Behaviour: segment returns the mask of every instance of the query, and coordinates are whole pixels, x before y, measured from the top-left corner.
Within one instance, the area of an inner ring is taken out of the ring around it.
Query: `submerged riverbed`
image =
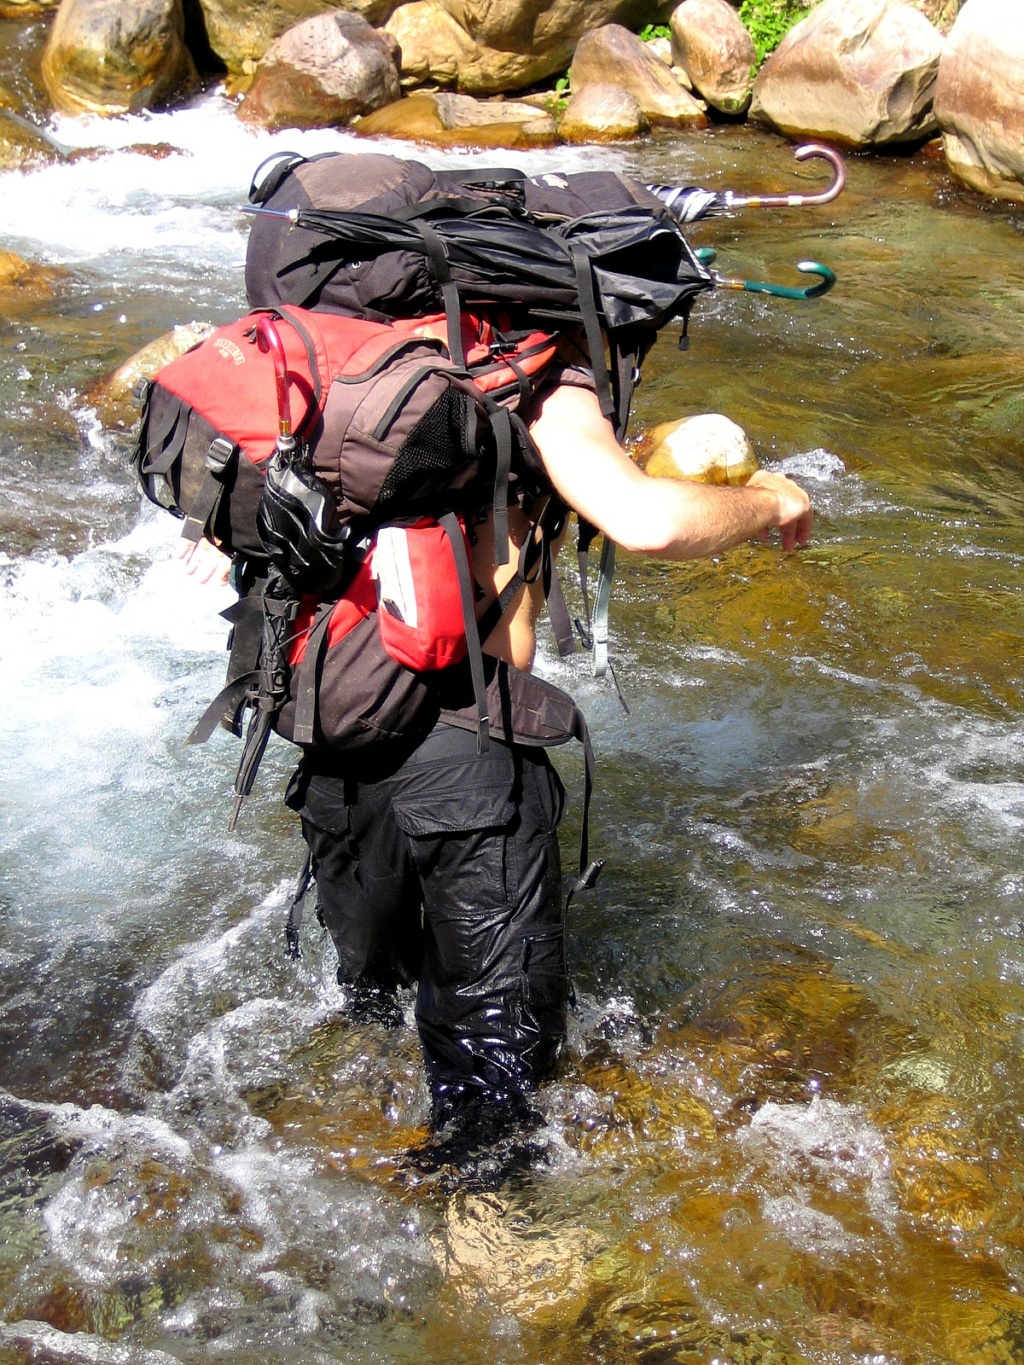
[[[694,227],[694,245],[716,247],[723,273],[797,284],[793,263],[811,256],[836,269],[837,289],[810,304],[721,292],[699,302],[686,355],[669,328],[646,366],[635,426],[713,409],[745,425],[762,459],[804,480],[820,512],[813,546],[792,557],[758,545],[694,566],[624,560],[613,603],[614,659],[631,715],[575,661],[541,660],[545,673],[577,692],[593,727],[600,769],[591,841],[608,866],[596,890],[574,903],[568,934],[578,1005],[563,1074],[542,1093],[552,1161],[491,1196],[401,1186],[394,1161],[420,1134],[427,1107],[414,1032],[343,1026],[328,948],[311,916],[299,965],[283,959],[283,915],[301,856],[297,829],[279,801],[291,755],[274,745],[236,835],[225,831],[237,749],[228,735],[195,752],[181,741],[222,678],[225,594],[186,582],[170,560],[176,527],[140,504],[126,466],[127,434],[101,429],[85,396],[108,370],[174,322],[229,320],[243,309],[244,201],[250,173],[273,148],[351,148],[346,134],[252,135],[214,97],[173,115],[54,127],[62,142],[113,148],[101,158],[1,178],[4,246],[68,273],[49,302],[20,306],[1,323],[0,421],[4,835],[0,891],[0,1320],[0,1355],[49,1327],[183,1360],[654,1365],[934,1365],[1024,1361],[1024,1087],[1019,1062],[1024,1034],[1024,662],[1021,636],[1023,215],[964,195],[926,158],[851,161],[847,192],[825,209],[752,211]],[[817,187],[815,164],[796,165],[786,144],[744,128],[647,142],[630,149],[533,153],[529,168],[613,166],[644,178],[755,190]],[[578,829],[581,765],[569,751],[557,757],[573,798],[562,841],[568,867]],[[161,159],[117,149],[142,142],[181,149]]]

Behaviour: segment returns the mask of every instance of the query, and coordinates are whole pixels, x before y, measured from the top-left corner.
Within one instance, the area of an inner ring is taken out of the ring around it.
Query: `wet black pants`
[[[441,1126],[464,1098],[517,1103],[550,1070],[565,1036],[567,998],[560,861],[556,833],[565,794],[544,750],[494,742],[478,755],[475,734],[442,724],[390,775],[372,778],[298,771],[289,790],[288,803],[302,814],[304,835],[314,858],[321,913],[339,955],[338,981],[359,993],[391,994],[397,986],[418,980],[416,1015],[434,1106],[434,1126]]]

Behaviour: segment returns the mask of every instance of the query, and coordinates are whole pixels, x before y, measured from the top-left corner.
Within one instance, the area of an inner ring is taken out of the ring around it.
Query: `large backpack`
[[[527,176],[514,168],[439,173],[418,162],[374,154],[327,153],[311,159],[281,152],[258,169],[249,193],[254,220],[247,251],[246,288],[251,307],[285,303],[382,319],[445,310],[453,337],[459,309],[500,305],[525,326],[582,329],[604,411],[623,437],[640,363],[660,328],[675,317],[686,321],[696,295],[714,286],[712,276],[695,256],[676,219],[647,187],[611,172]]]
[[[254,313],[219,331],[159,373],[148,387],[136,461],[145,492],[184,517],[184,535],[214,539],[240,560],[228,683],[189,738],[199,742],[220,722],[241,733],[243,712],[252,711],[235,790],[237,807],[250,789],[271,725],[302,746],[341,753],[416,740],[440,716],[475,727],[482,747],[489,733],[543,745],[586,736],[585,724],[570,700],[549,685],[483,658],[480,646],[525,583],[543,576],[561,650],[572,648],[572,632],[547,552],[565,517],[517,410],[556,355],[556,334],[571,334],[589,355],[602,408],[623,434],[640,361],[661,326],[675,316],[686,322],[693,299],[713,282],[662,205],[642,187],[606,173],[530,178],[510,169],[457,177],[433,173],[423,164],[370,155],[275,158],[257,177],[245,280]],[[478,626],[459,486],[471,474],[478,506],[482,477],[495,520],[496,563],[508,560],[507,506],[513,498],[536,524],[509,585]],[[404,569],[412,591],[384,591],[382,531],[390,564]],[[405,617],[409,604],[444,627],[424,640]],[[282,403],[296,440],[281,447]],[[430,583],[417,582],[416,563],[431,565]]]

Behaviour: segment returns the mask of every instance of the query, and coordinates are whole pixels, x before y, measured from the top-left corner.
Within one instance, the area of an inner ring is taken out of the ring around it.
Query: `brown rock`
[[[572,96],[559,123],[558,130],[563,139],[572,143],[607,142],[635,138],[649,129],[648,121],[632,94],[616,85],[592,84]]]
[[[195,89],[198,79],[194,64],[184,42],[184,21],[181,0],[62,0],[42,57],[42,76],[55,107],[65,113],[113,116],[164,105],[173,95],[186,94]]]
[[[0,19],[31,19],[43,14],[52,14],[58,7],[60,0],[0,0]]]
[[[47,301],[57,293],[59,285],[70,277],[69,272],[56,268],[43,266],[29,262],[12,252],[0,251],[0,311],[10,312],[19,306],[32,305]]]
[[[686,0],[672,12],[670,24],[672,35],[672,57],[686,72],[693,87],[711,106],[727,114],[741,114],[749,104],[756,54],[750,35],[727,0]]]
[[[138,417],[138,408],[133,392],[139,380],[151,378],[158,370],[199,343],[214,330],[211,323],[193,322],[175,327],[135,353],[115,371],[97,384],[85,395],[87,403],[95,407],[99,419],[109,426],[131,426]]]
[[[372,25],[383,24],[400,0],[258,0],[200,0],[209,44],[215,55],[223,61],[231,73],[239,73],[262,60],[273,42],[302,21],[331,10],[346,11],[360,16]]]
[[[748,438],[742,427],[721,414],[708,413],[660,424],[647,435],[637,454],[647,473],[653,477],[680,479],[718,485],[738,486],[745,483],[759,466]]]
[[[972,0],[960,14],[947,41],[941,61],[935,95],[935,110],[942,132],[948,167],[970,188],[1008,200],[1024,202],[1024,12],[1014,0]]]
[[[346,123],[398,99],[401,93],[398,74],[400,53],[393,37],[372,28],[365,19],[351,13],[335,11],[313,17],[294,26],[272,44],[237,112],[243,120],[271,128],[328,126]]]
[[[708,122],[701,105],[684,90],[665,66],[634,33],[617,24],[609,24],[587,34],[578,43],[572,60],[571,86],[574,96],[590,84],[615,85],[628,91],[651,124],[686,126],[705,126]]]
[[[617,18],[650,18],[650,0],[412,0],[395,10],[387,26],[402,48],[402,75],[405,86],[429,84],[457,89],[470,94],[492,94],[519,89],[566,70],[578,39],[586,32]]]
[[[28,170],[52,164],[63,158],[49,137],[41,130],[36,132],[29,121],[18,116],[10,117],[15,112],[0,105],[0,170]]]
[[[413,0],[394,11],[385,28],[397,41],[402,53],[401,73],[403,86],[431,84],[473,94],[494,94],[517,89],[543,79],[564,67],[565,60],[491,48],[474,40],[437,0]]]
[[[383,136],[447,147],[460,146],[522,148],[549,146],[558,141],[555,121],[535,106],[512,101],[489,103],[449,92],[418,92],[360,119],[353,130],[364,136]]]
[[[937,127],[931,104],[943,41],[934,27],[905,0],[824,0],[808,17],[790,31],[764,65],[754,84],[751,115],[791,136],[819,136],[855,146],[883,146],[911,143],[929,137]]]
[[[524,53],[568,45],[567,52],[571,54],[571,46],[587,32],[611,22],[629,23],[634,19],[654,17],[643,12],[656,8],[617,0],[440,0],[445,9],[475,41],[500,50],[514,50]]]

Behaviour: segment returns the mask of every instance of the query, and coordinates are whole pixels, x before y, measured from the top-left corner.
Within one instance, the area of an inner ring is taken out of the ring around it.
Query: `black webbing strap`
[[[237,456],[239,447],[227,437],[219,436],[211,444],[205,458],[205,471],[200,487],[186,516],[181,533],[182,537],[194,543],[212,532],[220,502],[223,495],[228,474]]]
[[[604,338],[601,328],[590,257],[580,245],[572,245],[570,249],[574,265],[581,310],[594,377],[602,413],[611,420],[616,413],[616,405],[612,391],[610,374],[606,363]]]
[[[287,698],[288,684],[288,668],[286,656],[290,622],[294,621],[298,608],[298,600],[288,592],[280,575],[274,575],[262,593],[264,628],[257,684],[253,698],[253,709],[244,742],[234,786],[235,799],[228,828],[234,830],[243,801],[250,793],[269,739],[273,719]]]
[[[475,599],[473,579],[461,523],[453,512],[448,512],[439,517],[439,524],[445,532],[452,549],[459,583],[460,597],[477,718],[477,752],[482,752],[489,746],[489,712],[481,644],[481,636],[475,613]]]
[[[639,375],[638,362],[640,349],[635,344],[633,348],[624,349],[620,338],[612,343],[612,356],[614,364],[613,384],[615,399],[615,430],[617,439],[622,442],[625,438],[630,412],[630,406]]]
[[[572,623],[553,559],[550,563],[550,572],[546,589],[546,602],[550,624],[560,658],[565,658],[577,651]]]
[[[576,894],[594,886],[604,866],[604,860],[589,861],[589,820],[594,784],[595,758],[592,742],[586,720],[578,707],[574,707],[573,721],[574,725],[573,735],[582,744],[584,752],[584,798],[582,815],[578,877],[568,893],[565,904],[566,913]]]
[[[582,518],[578,518],[577,557],[579,579],[584,615],[583,620],[576,618],[575,625],[582,648],[588,651],[593,648],[592,623],[592,610],[589,591],[589,555],[590,547],[598,532],[596,526]]]
[[[611,587],[615,566],[615,542],[606,536],[603,543],[597,587],[595,594],[591,627],[593,654],[593,675],[598,678],[604,677],[608,670],[609,615]]]
[[[512,427],[508,410],[497,405],[488,408],[488,415],[495,439],[495,471],[493,497],[494,565],[499,566],[509,563],[509,541],[508,504],[513,447]]]
[[[456,286],[451,277],[446,247],[440,236],[426,223],[421,220],[413,220],[411,224],[423,239],[432,274],[441,291],[445,311],[448,335],[448,350],[453,362],[460,367],[465,367],[465,357],[462,343],[461,326],[461,303]]]
[[[151,386],[146,398],[142,418],[142,430],[146,451],[159,451],[139,465],[144,474],[165,475],[182,453],[187,433],[187,416],[179,404],[169,405],[158,425],[154,421],[150,406]]]
[[[295,716],[293,728],[293,742],[299,745],[310,745],[314,744],[317,703],[317,683],[321,657],[326,645],[330,621],[336,602],[332,601],[323,604],[319,607],[308,634],[304,656],[292,675],[292,689],[295,700]]]
[[[226,685],[211,702],[185,741],[186,745],[197,745],[207,742],[220,723],[230,715],[237,716],[250,693],[254,697],[260,674],[257,669],[238,677]],[[236,728],[237,721],[231,727]]]
[[[285,928],[286,946],[286,957],[295,960],[300,959],[300,933],[306,898],[310,887],[315,879],[316,867],[311,851],[307,850],[303,865],[298,878],[288,914]]]

